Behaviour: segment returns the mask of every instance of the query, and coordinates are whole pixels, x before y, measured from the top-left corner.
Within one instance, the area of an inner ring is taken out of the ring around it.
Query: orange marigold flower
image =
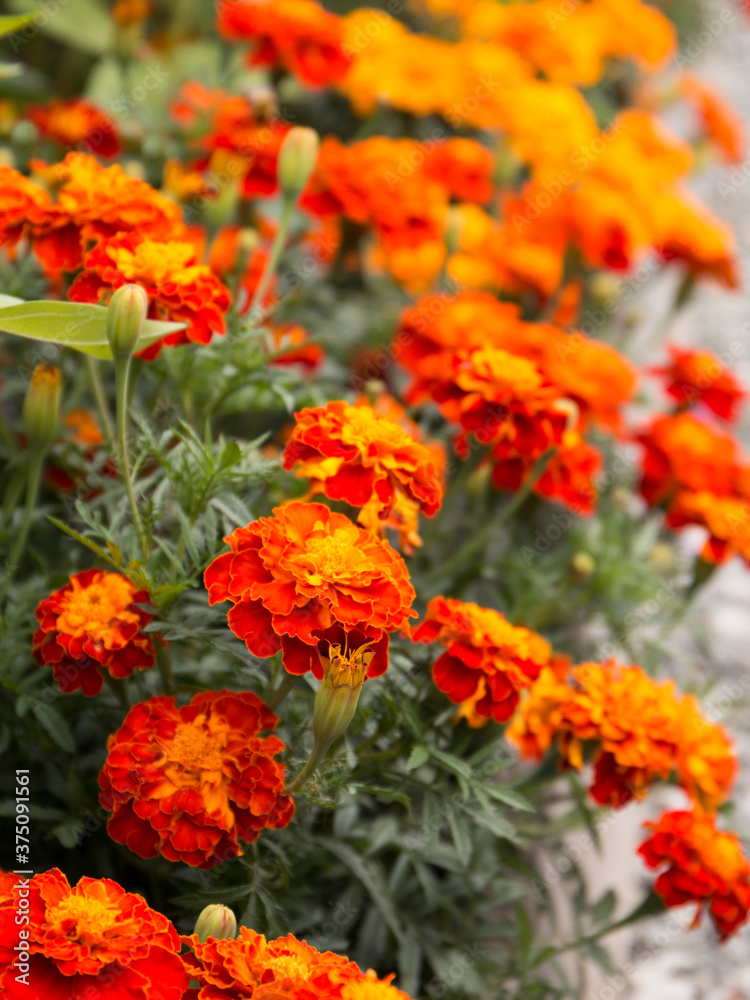
[[[222,691],[200,693],[187,705],[177,709],[174,698],[159,696],[137,705],[128,714],[121,728],[108,740],[108,756],[99,778],[101,804],[113,813],[107,827],[109,835],[143,858],[162,857],[206,869],[242,853],[240,842],[253,843],[263,829],[286,827],[294,812],[294,803],[284,792],[284,768],[274,758],[285,746],[276,736],[259,737],[261,731],[275,728],[277,718],[255,694]]]
[[[310,86],[322,86],[339,80],[348,71],[350,60],[343,47],[344,33],[341,19],[327,11],[313,0],[223,0],[218,6],[218,31],[230,41],[252,41],[254,46],[249,58],[250,65],[281,66]]]
[[[150,669],[154,663],[155,652],[151,638],[141,631],[154,617],[137,606],[150,603],[148,593],[135,587],[122,575],[97,569],[91,569],[73,575],[65,585],[40,602],[35,612],[39,625],[33,639],[33,654],[39,666],[50,666],[62,693],[69,693],[80,688],[86,696],[94,696],[101,690],[105,674],[115,678],[126,678],[136,670]]]
[[[235,605],[228,613],[228,625],[254,655],[265,658],[282,651],[284,666],[291,674],[303,674],[310,669],[319,680],[323,673],[316,647],[329,641],[344,646],[340,631],[374,642],[368,677],[380,676],[387,669],[389,633],[408,628],[408,620],[417,614],[409,609],[415,595],[404,560],[389,544],[321,504],[293,501],[274,509],[272,517],[263,517],[225,538],[232,550],[216,558],[204,575],[210,605],[229,600]],[[348,646],[351,651],[358,647],[350,638]]]
[[[450,598],[438,597],[430,600],[424,621],[414,630],[414,641],[426,643],[439,642],[446,650],[433,664],[433,678],[438,688],[457,704],[474,699],[480,687],[485,688],[482,697],[472,703],[472,711],[486,719],[491,717],[498,721],[506,721],[513,713],[519,701],[519,690],[530,687],[552,655],[549,645],[543,638],[528,629],[511,625],[500,612]]]
[[[747,920],[750,913],[750,864],[737,837],[717,828],[716,817],[695,810],[666,812],[657,821],[643,824],[653,832],[638,849],[649,869],[663,869],[653,888],[663,899],[667,907],[681,906],[687,903],[697,903],[697,909],[693,926],[698,926],[705,910],[710,916],[723,942]]]
[[[180,1000],[189,984],[189,978],[179,957],[180,938],[169,920],[149,907],[142,896],[127,892],[112,880],[83,877],[73,888],[60,870],[54,868],[32,878],[28,884],[29,916],[27,947],[30,954],[28,982],[17,980],[17,969],[10,961],[0,966],[0,993],[9,1000],[76,1000],[86,997],[105,997],[109,1000]],[[0,882],[0,891],[6,896],[11,893],[15,909],[18,897],[6,875]]]
[[[612,661],[603,664],[587,663],[574,668],[567,679],[550,669],[543,670],[508,730],[508,738],[519,746],[524,755],[541,759],[554,743],[565,766],[582,769],[586,744],[593,744],[594,780],[589,792],[598,803],[618,807],[642,795],[655,779],[667,780],[674,770],[681,785],[706,808],[715,808],[725,799],[736,772],[736,760],[724,730],[704,719],[694,698],[679,696],[671,682],[657,683],[636,666],[622,666]]]
[[[70,440],[84,448],[93,448],[104,443],[104,437],[101,431],[96,418],[88,409],[76,409],[69,412],[62,423],[69,432],[68,436]]]
[[[66,147],[77,147],[79,152],[84,152],[107,158],[117,155],[121,149],[119,136],[112,120],[92,102],[81,98],[53,99],[42,106],[32,108],[27,111],[27,116],[43,135]]]
[[[171,346],[189,342],[208,343],[214,332],[223,334],[225,330],[225,314],[231,302],[230,294],[209,266],[199,263],[195,246],[192,242],[158,241],[128,232],[100,241],[84,258],[85,270],[76,277],[68,293],[71,301],[98,302],[123,285],[135,282],[144,288],[150,299],[150,314],[156,318],[188,322],[187,328],[167,335],[162,341],[148,349],[147,357],[153,358],[162,344]]]
[[[495,165],[493,155],[487,147],[476,141],[464,138],[452,138],[439,143],[431,150],[425,150],[425,174],[446,187],[450,196],[462,202],[486,204],[491,200],[494,188],[493,175]]]
[[[396,423],[381,416],[366,404],[352,406],[341,400],[334,400],[322,407],[306,408],[295,414],[295,427],[285,447],[283,466],[288,470],[298,466],[297,475],[311,479],[311,492],[321,492],[333,500],[344,500],[355,507],[363,507],[374,501],[380,517],[385,520],[391,513],[397,494],[401,494],[418,504],[420,510],[428,516],[434,515],[439,508],[442,497],[442,484],[430,451]]]
[[[726,161],[731,164],[740,163],[745,155],[745,141],[743,125],[741,120],[718,93],[715,89],[692,74],[684,73],[679,85],[681,92],[694,106],[700,121],[702,131],[708,139],[714,142]]]
[[[698,402],[702,403],[723,420],[734,422],[737,418],[737,409],[747,394],[739,382],[726,368],[714,353],[707,351],[696,351],[682,348],[677,345],[667,345],[671,360],[669,365],[651,369],[652,374],[664,376],[666,392],[686,407]]]
[[[662,416],[655,419],[647,430],[636,435],[636,439],[644,448],[642,475],[640,490],[647,502],[653,505],[673,496],[677,490],[709,491],[718,495],[728,495],[732,493],[737,461],[737,443],[731,435],[713,429],[689,414],[683,413],[672,416]]]
[[[122,27],[126,27],[142,23],[148,17],[151,12],[152,6],[150,0],[115,0],[111,12],[113,20]]]
[[[371,969],[364,974],[355,963],[330,951],[321,952],[290,934],[272,941],[246,927],[242,927],[236,939],[209,939],[201,943],[195,934],[182,939],[192,950],[183,955],[183,962],[192,979],[198,982],[196,1000],[322,1000],[410,1000],[407,995],[391,985],[392,975],[381,981]]]
[[[0,164],[0,246],[9,246],[12,250],[28,230],[28,221],[34,211],[42,211],[51,205],[51,198],[46,189],[26,177],[18,171],[5,164]]]
[[[311,374],[323,363],[325,356],[323,349],[317,344],[310,342],[310,336],[307,330],[299,324],[285,324],[274,328],[270,330],[273,346],[273,354],[270,360],[271,364],[282,366],[290,366],[299,365],[304,369],[306,374]]]
[[[683,490],[678,493],[670,505],[666,522],[673,528],[680,528],[690,524],[703,526],[708,530],[709,536],[701,552],[701,556],[705,561],[718,564],[726,561],[735,555],[740,555],[750,562],[750,503],[744,496],[718,496],[710,490],[689,491]]]

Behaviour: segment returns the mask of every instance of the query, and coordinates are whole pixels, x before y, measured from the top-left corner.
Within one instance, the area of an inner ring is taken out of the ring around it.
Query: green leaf
[[[372,859],[365,859],[357,850],[332,838],[320,837],[317,842],[337,857],[361,882],[380,911],[383,918],[398,940],[402,938],[402,930],[395,904],[388,892],[379,867]]]
[[[24,13],[26,17],[36,21],[40,30],[80,51],[86,52],[92,55],[98,55],[112,47],[114,36],[114,26],[109,14],[94,0],[66,0],[65,4],[56,4],[50,14],[37,10],[39,4],[38,0],[10,0],[9,5],[15,10]]]
[[[514,789],[491,783],[488,783],[482,786],[482,790],[488,795],[514,808],[528,812],[536,812],[537,810],[533,803]]]
[[[468,764],[459,758],[449,753],[434,748],[430,748],[430,755],[442,763],[446,769],[469,780],[472,778],[472,771]]]
[[[119,569],[120,565],[113,562],[112,558],[103,548],[52,516],[48,515],[48,520],[59,529],[92,551],[102,559]]]
[[[591,910],[591,916],[594,921],[598,923],[608,920],[613,914],[616,904],[616,894],[610,889],[598,900]]]
[[[55,708],[33,698],[30,702],[30,709],[40,724],[54,741],[66,752],[74,753],[76,748],[72,733],[65,719]]]
[[[473,818],[476,823],[493,833],[497,837],[515,842],[519,841],[519,834],[512,824],[498,814],[474,813]]]
[[[468,826],[463,816],[454,811],[449,814],[448,819],[453,840],[459,857],[464,865],[468,865],[473,852],[473,846]]]
[[[112,355],[107,338],[106,325],[107,307],[85,303],[46,301],[20,302],[7,306],[0,299],[0,331],[29,339],[59,344],[101,359],[111,359]],[[135,350],[140,351],[158,341],[168,334],[185,328],[186,323],[178,323],[147,320]]]
[[[413,748],[406,764],[406,770],[411,771],[416,769],[426,763],[430,755],[428,750],[423,746],[418,745]]]

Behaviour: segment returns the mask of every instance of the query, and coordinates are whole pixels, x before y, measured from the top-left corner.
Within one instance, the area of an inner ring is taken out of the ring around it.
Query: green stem
[[[131,705],[131,701],[128,688],[127,683],[125,678],[114,678],[106,672],[105,679],[108,685],[114,693],[120,705],[126,712],[130,710]]]
[[[175,694],[177,689],[173,673],[169,648],[166,644],[157,644],[156,660],[162,683],[163,693],[169,695]]]
[[[331,745],[331,741],[322,741],[315,735],[314,740],[310,756],[307,762],[299,773],[288,786],[286,790],[288,794],[292,794],[300,788],[314,772],[322,761]]]
[[[472,535],[466,543],[454,556],[435,568],[423,578],[423,583],[431,583],[446,577],[453,571],[462,567],[467,561],[484,548],[496,530],[518,511],[532,491],[553,453],[555,449],[549,449],[536,462],[529,476],[510,501],[495,514],[480,531]]]
[[[85,355],[92,390],[102,423],[105,437],[108,445],[112,446],[116,438],[115,429],[110,412],[97,362],[95,358],[90,355]]]
[[[273,711],[281,704],[297,683],[299,677],[285,672],[284,676],[275,692],[269,698],[266,703],[268,708]]]
[[[117,436],[122,477],[128,496],[130,505],[143,559],[147,559],[148,551],[148,540],[144,530],[137,504],[131,475],[129,453],[127,440],[129,423],[128,414],[128,400],[131,357],[122,355],[115,358],[117,429]]]
[[[30,455],[24,513],[22,522],[6,564],[6,570],[4,579],[0,588],[0,600],[4,599],[25,549],[40,491],[41,481],[41,474],[46,448],[32,448]]]
[[[295,203],[293,199],[285,196],[283,199],[279,223],[263,273],[252,299],[248,315],[248,319],[251,327],[258,326],[263,314],[262,303],[272,278],[275,272],[285,244],[287,232],[290,224]]]

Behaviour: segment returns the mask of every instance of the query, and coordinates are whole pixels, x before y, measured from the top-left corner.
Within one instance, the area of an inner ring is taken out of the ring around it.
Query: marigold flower
[[[472,712],[487,719],[491,717],[501,722],[511,717],[518,703],[520,690],[530,687],[552,655],[548,643],[537,634],[525,628],[511,625],[500,612],[450,598],[438,597],[430,601],[424,621],[414,630],[414,641],[425,643],[438,642],[447,650],[434,662],[432,673],[435,683],[453,702],[460,703],[472,699]],[[484,690],[480,700],[473,700],[481,686]]]
[[[110,1000],[180,1000],[189,984],[189,978],[179,957],[180,938],[169,920],[149,907],[142,896],[127,892],[112,880],[83,877],[73,888],[60,870],[54,868],[31,878],[29,886],[29,936],[30,968],[27,982],[17,980],[17,970],[10,961],[3,961],[0,970],[0,993],[9,1000],[67,1000],[86,997],[105,996]],[[15,910],[18,898],[13,889],[14,876],[3,876],[0,882],[0,895],[10,899]]]
[[[718,564],[723,563],[735,555],[740,555],[750,562],[750,502],[743,496],[719,496],[709,490],[690,491],[686,490],[677,493],[668,510],[667,523],[671,528],[680,528],[691,524],[703,526],[708,530],[709,535],[701,552],[701,557],[708,562]]]
[[[120,140],[115,126],[112,120],[92,102],[81,98],[53,99],[42,106],[31,108],[25,113],[43,135],[66,147],[78,147],[80,152],[85,152],[106,158],[116,156],[120,150]]]
[[[745,141],[743,125],[739,118],[714,88],[708,85],[692,74],[684,73],[679,84],[680,91],[692,103],[699,118],[702,131],[709,140],[713,141],[725,160],[731,164],[741,163],[745,154]]]
[[[171,346],[189,342],[208,343],[213,333],[223,334],[225,330],[225,314],[231,302],[230,294],[209,266],[199,263],[195,246],[189,242],[170,241],[166,242],[143,238],[133,233],[123,233],[100,242],[84,257],[85,270],[76,277],[69,291],[71,301],[98,302],[125,284],[138,283],[148,295],[151,314],[158,318],[188,322],[187,328],[167,335],[158,345],[152,345],[144,356],[154,357],[162,343]]]
[[[310,342],[310,336],[307,330],[299,324],[287,324],[271,328],[271,335],[274,351],[269,363],[280,366],[291,366],[298,365],[302,367],[306,374],[311,374],[323,363],[325,356],[323,349],[317,344]]]
[[[734,422],[737,418],[737,408],[748,394],[713,352],[683,349],[677,345],[667,345],[671,359],[668,365],[651,369],[651,374],[664,376],[666,392],[684,406],[689,406],[694,403],[702,403],[723,420]]]
[[[311,479],[311,491],[323,493],[331,499],[344,500],[355,507],[363,507],[374,501],[380,517],[385,520],[390,514],[399,493],[416,503],[427,516],[433,516],[439,508],[442,495],[442,485],[430,451],[396,423],[381,416],[365,404],[353,406],[337,399],[322,407],[306,408],[295,415],[295,427],[285,447],[283,465],[286,470],[298,466],[297,475]]]
[[[679,696],[671,682],[657,683],[636,666],[622,666],[612,661],[603,664],[587,663],[574,668],[567,679],[549,668],[542,671],[508,730],[508,738],[518,746],[524,755],[540,759],[554,743],[565,766],[582,769],[586,745],[593,744],[594,781],[589,791],[597,803],[618,807],[643,795],[653,780],[667,780],[674,770],[681,785],[705,808],[715,809],[726,797],[736,772],[736,760],[724,730],[704,719],[694,698]]]
[[[698,906],[693,926],[699,925],[704,912],[708,912],[723,942],[748,919],[750,911],[750,864],[736,836],[718,829],[715,817],[696,810],[663,813],[658,821],[643,824],[652,831],[648,839],[637,849],[650,869],[663,869],[653,887],[668,908],[695,902]]]
[[[126,678],[136,670],[150,669],[154,663],[155,652],[151,638],[141,631],[154,617],[137,606],[150,603],[148,593],[135,587],[122,575],[97,569],[89,569],[73,575],[65,585],[40,602],[35,613],[40,626],[34,634],[32,653],[39,666],[50,666],[62,693],[69,693],[80,688],[86,696],[96,695],[102,688],[105,674],[115,679]]]
[[[255,44],[248,59],[251,65],[281,66],[311,86],[327,85],[341,78],[347,71],[350,61],[343,48],[344,32],[341,19],[330,13],[313,0],[225,0],[218,7],[218,31],[230,41],[250,41]]]
[[[242,853],[240,844],[256,841],[262,829],[286,827],[294,812],[294,803],[284,792],[284,769],[274,758],[285,746],[276,736],[259,737],[261,731],[275,728],[277,718],[255,694],[223,691],[199,693],[190,704],[177,709],[174,698],[156,697],[132,707],[120,729],[108,739],[108,756],[99,778],[101,804],[113,813],[106,826],[111,837],[143,858],[162,857],[207,869]]]
[[[254,655],[265,658],[281,650],[285,667],[291,674],[303,674],[310,669],[319,680],[324,676],[316,647],[323,641],[339,642],[340,632],[359,632],[367,640],[374,640],[368,677],[378,677],[387,670],[388,633],[408,628],[408,619],[417,614],[409,609],[415,595],[402,557],[387,543],[354,524],[343,514],[334,513],[322,504],[293,501],[274,509],[272,517],[261,518],[225,538],[232,550],[216,558],[206,570],[204,578],[211,605],[228,600],[234,604],[228,615],[228,625]]]
[[[708,491],[718,495],[730,495],[733,490],[737,458],[737,443],[729,434],[715,430],[686,412],[675,415],[657,417],[647,429],[635,436],[644,449],[640,490],[647,502],[653,505],[671,497],[679,490]]]
[[[45,189],[6,164],[0,164],[0,246],[8,246],[12,251],[28,229],[28,221],[33,212],[45,210],[51,203],[50,195]]]
[[[198,982],[197,1000],[284,1000],[409,1000],[408,996],[390,984],[392,976],[380,981],[372,970],[363,973],[355,963],[330,951],[321,952],[290,934],[272,941],[246,927],[242,927],[238,938],[233,940],[218,940],[211,938],[201,943],[195,935],[182,938],[191,950],[183,955],[183,961],[190,976]]]

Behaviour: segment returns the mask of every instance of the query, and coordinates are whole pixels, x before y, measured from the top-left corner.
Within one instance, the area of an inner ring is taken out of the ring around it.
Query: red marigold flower
[[[655,779],[667,780],[674,771],[680,784],[703,808],[715,809],[726,797],[736,774],[736,759],[724,729],[705,720],[695,699],[679,695],[671,682],[657,683],[637,666],[622,666],[612,661],[603,664],[587,663],[574,668],[568,677],[544,668],[507,732],[508,738],[519,746],[524,755],[541,759],[554,743],[566,767],[583,768],[585,744],[593,744],[594,780],[589,792],[599,804],[617,807],[642,796]]]
[[[461,202],[488,203],[492,197],[494,188],[493,177],[495,162],[492,152],[484,145],[471,139],[461,138],[452,138],[436,144],[432,150],[426,152],[425,171],[428,176],[445,186],[451,196]]]
[[[664,376],[666,391],[683,406],[701,402],[722,419],[732,423],[736,420],[738,407],[747,395],[740,383],[725,367],[716,355],[708,351],[695,351],[668,344],[671,361],[669,365],[651,369],[651,373]]]
[[[254,41],[254,47],[248,61],[253,65],[280,65],[310,86],[323,86],[341,79],[349,69],[350,59],[343,50],[344,28],[341,18],[328,12],[313,0],[225,0],[218,7],[218,31],[230,41]]]
[[[694,491],[706,490],[718,495],[731,495],[737,467],[737,443],[731,435],[715,430],[686,412],[677,415],[657,417],[647,430],[636,435],[636,440],[644,446],[643,471],[640,490],[648,504],[654,505],[671,498],[679,488]]]
[[[325,357],[323,349],[317,344],[310,342],[310,336],[307,330],[299,324],[286,324],[270,329],[274,351],[269,363],[280,366],[301,366],[307,375],[312,375],[322,363]]]
[[[425,643],[439,642],[446,650],[433,665],[433,678],[438,688],[457,704],[472,699],[472,711],[487,719],[491,717],[501,722],[511,717],[518,703],[520,690],[529,687],[550,660],[552,652],[547,642],[540,636],[525,628],[511,625],[500,612],[450,598],[436,597],[429,603],[424,621],[414,631],[414,641]],[[474,699],[481,685],[484,692],[479,700]]]
[[[303,674],[310,669],[319,680],[323,674],[317,651],[319,642],[329,640],[344,647],[340,632],[360,634],[367,641],[374,640],[373,655],[367,676],[378,677],[386,671],[389,633],[408,628],[408,619],[416,614],[409,609],[415,595],[404,560],[389,544],[321,504],[294,501],[274,509],[272,517],[261,518],[225,538],[232,550],[216,558],[204,575],[210,605],[229,600],[235,605],[228,613],[228,625],[254,655],[265,658],[282,651],[284,666],[291,674]],[[356,648],[350,640],[347,647],[352,651]]]
[[[40,626],[34,634],[32,654],[40,666],[50,666],[62,693],[69,693],[80,688],[86,696],[94,696],[101,690],[105,674],[115,678],[126,678],[136,670],[150,669],[154,663],[155,652],[151,638],[141,631],[154,617],[137,606],[150,603],[146,590],[138,590],[124,576],[98,569],[90,569],[73,575],[65,585],[40,602],[35,613]]]
[[[231,302],[229,290],[222,284],[209,266],[199,263],[196,248],[191,242],[158,241],[132,233],[122,233],[98,243],[86,256],[84,262],[85,270],[76,277],[68,293],[72,301],[97,302],[125,284],[139,283],[149,295],[151,314],[156,318],[188,322],[187,328],[168,335],[157,345],[152,345],[142,356],[153,358],[162,344],[172,346],[188,342],[209,343],[213,332],[223,334],[225,330],[225,314]]]
[[[718,829],[715,817],[697,810],[665,812],[657,821],[643,824],[653,832],[638,849],[650,869],[665,868],[655,881],[654,889],[663,899],[668,908],[695,902],[698,906],[693,926],[698,926],[705,910],[709,913],[723,942],[747,920],[750,913],[750,864],[736,836]]]
[[[743,496],[718,496],[709,490],[689,491],[685,490],[678,493],[670,505],[666,522],[673,528],[680,528],[689,525],[700,525],[708,530],[709,536],[701,551],[701,558],[707,562],[717,564],[723,563],[735,555],[741,555],[745,560],[750,561],[750,502]]]
[[[81,1000],[87,997],[105,997],[109,1000],[181,1000],[190,981],[179,956],[180,942],[178,934],[168,919],[150,908],[140,895],[127,892],[111,879],[82,878],[73,888],[59,869],[54,868],[31,878],[29,886],[29,939],[30,967],[27,981],[17,980],[18,969],[9,961],[0,964],[0,993],[9,1000]],[[15,876],[4,876],[0,882],[0,909],[17,907],[18,899],[14,889]]]
[[[42,106],[32,108],[27,111],[27,116],[43,135],[66,147],[78,147],[78,150],[106,158],[116,156],[120,150],[120,142],[116,127],[111,119],[93,103],[80,97],[67,99],[53,99]]]
[[[182,939],[192,950],[183,955],[183,962],[192,979],[198,981],[196,1000],[321,1000],[411,1000],[406,994],[391,985],[392,975],[381,981],[371,969],[364,974],[357,965],[346,958],[329,951],[321,952],[290,934],[272,941],[246,927],[242,927],[237,939],[209,939],[202,943],[195,934]]]
[[[311,479],[311,492],[322,492],[331,499],[345,501],[356,507],[363,507],[374,501],[380,517],[385,520],[391,514],[398,493],[414,501],[427,516],[435,515],[440,506],[443,489],[430,449],[418,442],[398,424],[380,415],[366,403],[353,406],[337,399],[322,407],[306,408],[295,414],[295,427],[286,445],[283,462],[285,470],[298,467],[296,475]]]
[[[108,740],[108,756],[99,778],[101,804],[113,813],[107,827],[110,836],[143,858],[162,857],[206,869],[242,853],[240,844],[256,841],[262,829],[286,827],[294,812],[294,803],[284,792],[284,769],[274,758],[285,746],[276,736],[259,737],[261,731],[275,728],[277,718],[254,693],[202,692],[183,708],[176,707],[174,698],[159,696],[132,707],[120,729]]]

